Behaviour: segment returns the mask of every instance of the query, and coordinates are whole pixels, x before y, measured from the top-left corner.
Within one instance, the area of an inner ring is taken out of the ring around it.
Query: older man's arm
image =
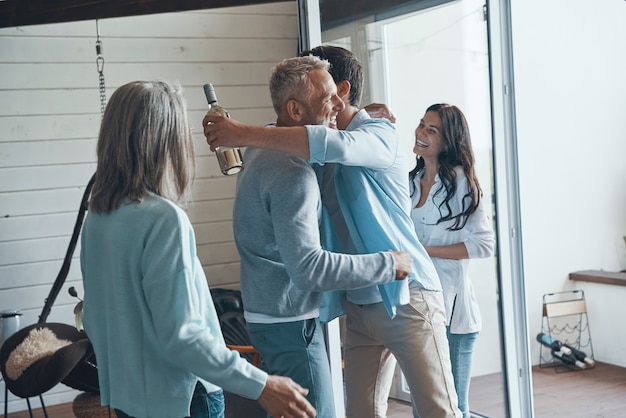
[[[274,150],[291,154],[309,160],[309,142],[306,129],[302,127],[286,127],[274,128],[248,125],[226,117],[207,114],[203,120],[204,134],[212,151],[218,146],[239,147],[254,147]]]

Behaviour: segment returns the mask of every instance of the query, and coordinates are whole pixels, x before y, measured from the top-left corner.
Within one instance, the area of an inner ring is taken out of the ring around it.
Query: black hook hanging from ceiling
[[[96,29],[97,33],[96,48],[97,60],[96,58],[97,69],[99,76],[99,89],[100,97],[101,113],[104,113],[106,106],[106,94],[104,74],[104,57],[102,53],[103,49],[102,44],[100,37],[99,25],[99,21],[100,20],[96,19]]]

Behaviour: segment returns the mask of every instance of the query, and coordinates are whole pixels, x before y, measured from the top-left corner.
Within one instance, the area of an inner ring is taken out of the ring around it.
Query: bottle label
[[[233,175],[239,173],[243,168],[243,161],[241,152],[239,148],[218,147],[215,151],[220,167],[220,169],[224,175]]]

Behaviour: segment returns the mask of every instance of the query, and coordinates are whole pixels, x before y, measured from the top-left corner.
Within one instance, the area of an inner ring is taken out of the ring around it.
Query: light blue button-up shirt
[[[396,281],[364,289],[347,296],[352,301],[363,300],[365,304],[382,301],[391,317],[395,316],[396,307],[409,302],[408,281],[413,281],[426,290],[441,291],[441,285],[433,264],[416,235],[410,215],[411,202],[408,189],[408,172],[411,168],[408,156],[400,153],[400,145],[394,125],[383,119],[371,119],[365,110],[360,110],[345,131],[332,130],[322,126],[307,126],[310,152],[310,162],[314,164],[322,190],[322,196],[325,206],[322,221],[324,247],[330,250],[352,253],[369,253],[388,250],[406,251],[413,256],[413,270],[408,280]],[[326,296],[320,311],[321,320],[328,321],[344,313],[341,301],[344,292],[329,292]],[[323,168],[318,164],[326,164]]]

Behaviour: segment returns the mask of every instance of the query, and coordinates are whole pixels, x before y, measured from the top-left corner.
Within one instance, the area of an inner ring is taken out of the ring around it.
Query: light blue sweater
[[[194,232],[185,212],[168,200],[150,194],[140,204],[125,204],[107,216],[89,212],[84,224],[81,240],[81,265],[85,290],[84,303],[84,327],[94,346],[97,360],[102,403],[122,410],[131,416],[157,418],[189,416],[189,408],[194,387],[199,378],[210,393],[221,388],[257,400],[264,387],[267,377],[266,373],[254,367],[225,345],[202,266],[197,258]]]

